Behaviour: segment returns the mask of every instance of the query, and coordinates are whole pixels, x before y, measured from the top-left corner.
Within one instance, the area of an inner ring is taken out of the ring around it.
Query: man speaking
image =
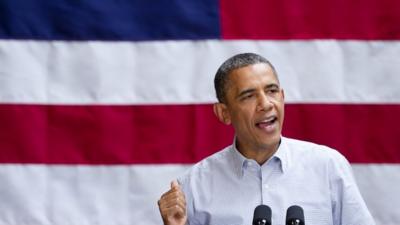
[[[284,92],[280,85],[277,73],[271,63],[261,56],[251,53],[234,55],[223,63],[216,73],[214,82],[218,100],[214,107],[214,113],[222,123],[234,126],[235,136],[233,144],[194,165],[184,176],[171,183],[171,189],[162,195],[158,203],[161,215],[165,225],[199,224],[228,225],[252,225],[253,210],[259,205],[268,205],[272,210],[272,224],[285,224],[285,213],[290,206],[297,205],[304,210],[305,223],[311,225],[372,225],[374,222],[362,198],[352,175],[351,167],[346,159],[337,151],[321,145],[283,137],[281,135],[284,118]]]

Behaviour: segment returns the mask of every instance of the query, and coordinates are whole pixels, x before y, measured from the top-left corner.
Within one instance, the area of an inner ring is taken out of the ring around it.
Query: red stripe
[[[249,0],[244,4],[242,0],[220,0],[222,32],[223,38],[228,39],[351,39],[372,40],[376,39],[391,40],[396,40],[400,39],[400,1],[396,0],[365,0],[361,1],[337,0],[332,1],[322,0]]]
[[[147,106],[102,106],[0,105],[0,163],[41,163],[64,164],[127,164],[150,163],[193,163],[211,154],[232,142],[233,130],[219,123],[213,115],[211,105],[169,105]],[[370,163],[400,163],[400,141],[398,137],[400,133],[400,105],[354,105],[288,104],[286,110],[284,134],[290,137],[295,137],[327,145],[341,150],[351,162]]]
[[[287,105],[285,119],[285,135],[300,139],[327,145],[336,149],[346,156],[349,161],[355,163],[400,163],[400,156],[399,152],[400,148],[400,105],[340,105],[318,104],[296,104],[294,105]]]
[[[190,163],[198,160],[225,146],[228,140],[232,140],[232,133],[217,121],[209,105],[137,106],[82,106],[0,105],[0,147],[1,151],[0,162],[74,164],[117,164],[140,163]]]

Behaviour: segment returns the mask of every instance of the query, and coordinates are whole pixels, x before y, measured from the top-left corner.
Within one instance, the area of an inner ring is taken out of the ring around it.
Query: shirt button
[[[268,183],[267,185],[266,183],[264,186],[265,189],[268,189],[269,187]]]

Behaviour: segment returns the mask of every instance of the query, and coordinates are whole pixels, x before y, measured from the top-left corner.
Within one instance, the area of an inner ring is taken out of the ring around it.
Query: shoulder
[[[230,145],[219,151],[205,158],[192,166],[184,175],[179,178],[179,181],[185,183],[193,177],[196,177],[196,179],[201,179],[208,176],[209,175],[214,171],[214,172],[219,169],[222,169],[228,166],[228,162],[231,160],[231,156],[230,151],[232,146]]]
[[[291,157],[292,155],[292,160],[297,161],[302,161],[308,164],[314,164],[319,165],[332,166],[336,164],[343,164],[347,165],[348,163],[347,159],[337,150],[327,146],[311,142],[294,139],[288,138],[284,138],[284,143],[286,144],[287,148],[290,152]]]
[[[350,164],[342,154],[336,150],[327,146],[305,141],[303,141],[292,139],[287,139],[286,142],[287,148],[289,152],[291,164],[292,168],[298,171],[302,171],[309,176],[313,175],[316,177],[322,178],[321,181],[326,181],[330,188],[334,188],[338,185],[346,184],[347,185],[354,185],[352,168]]]
[[[179,177],[178,180],[185,195],[188,207],[188,215],[193,217],[194,213],[194,209],[193,205],[196,200],[202,199],[202,201],[209,200],[213,195],[209,193],[212,189],[212,185],[224,179],[224,177],[232,171],[229,167],[232,158],[230,152],[232,146],[228,146],[220,151],[206,158],[195,164],[190,168],[186,172],[186,173]]]

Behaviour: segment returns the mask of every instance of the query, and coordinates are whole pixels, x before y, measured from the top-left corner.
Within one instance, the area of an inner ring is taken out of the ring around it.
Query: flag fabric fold
[[[298,1],[254,0],[245,2],[234,0],[173,1],[159,0],[150,2],[121,0],[117,1],[38,1],[4,0],[0,5],[0,224],[58,225],[77,224],[162,224],[156,204],[161,194],[169,188],[169,182],[183,173],[194,163],[232,143],[234,134],[232,128],[219,123],[213,114],[212,105],[216,100],[213,88],[213,77],[219,65],[231,55],[243,52],[256,52],[268,58],[275,66],[285,92],[285,114],[283,135],[323,144],[337,149],[352,163],[354,174],[366,203],[378,225],[400,225],[400,216],[397,212],[400,199],[395,193],[400,187],[400,142],[398,138],[400,131],[400,59],[400,4],[394,0],[368,0],[363,2],[302,0]]]

